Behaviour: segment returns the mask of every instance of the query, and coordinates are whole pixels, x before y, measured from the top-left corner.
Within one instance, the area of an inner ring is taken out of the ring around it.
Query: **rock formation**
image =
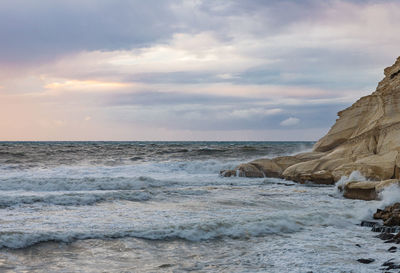
[[[221,171],[221,175],[226,176],[267,177],[279,177],[303,183],[309,181],[314,183],[333,184],[343,176],[348,176],[354,171],[358,171],[369,180],[379,181],[400,178],[400,56],[394,64],[384,70],[385,77],[378,85],[376,91],[371,94],[360,99],[350,107],[338,113],[339,118],[327,134],[314,145],[312,152],[299,154],[294,156],[279,157],[272,159],[261,159],[239,165],[233,170],[227,170]]]

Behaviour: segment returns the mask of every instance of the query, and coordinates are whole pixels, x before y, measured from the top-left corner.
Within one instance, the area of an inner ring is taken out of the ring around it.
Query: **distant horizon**
[[[318,140],[313,141],[309,140],[298,140],[300,141],[294,140],[285,141],[279,140],[230,140],[232,141],[226,140],[220,140],[216,141],[212,140],[0,140],[0,143],[27,143],[46,142],[61,143],[66,142],[64,143],[83,142],[101,142],[106,143],[108,142],[113,143],[122,142],[129,143],[140,142],[161,143],[165,142],[166,143],[183,142],[208,143],[206,142],[215,143],[219,142],[224,143],[238,143],[242,142],[265,143],[271,142],[284,143],[291,142],[295,143],[304,142],[317,142]]]
[[[0,141],[65,141],[101,139],[107,141],[134,139],[146,141],[203,141],[316,141],[326,134],[337,118],[337,113],[351,105],[361,97],[372,93],[383,76],[384,68],[392,65],[400,53],[398,46],[400,42],[396,22],[400,13],[400,2],[395,0],[379,1],[342,0],[334,1],[294,0],[268,1],[250,0],[246,1],[176,0],[155,1],[121,0],[117,1],[97,0],[24,1],[4,0],[0,5],[0,35],[3,39],[0,45]]]

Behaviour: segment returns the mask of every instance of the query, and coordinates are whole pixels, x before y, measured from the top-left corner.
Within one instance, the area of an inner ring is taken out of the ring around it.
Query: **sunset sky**
[[[393,63],[400,54],[399,15],[400,1],[328,1],[242,0],[226,1],[204,0],[136,0],[1,0],[0,8],[0,140],[317,140],[333,125],[338,111],[349,106],[359,98],[372,92],[383,77],[383,69]]]

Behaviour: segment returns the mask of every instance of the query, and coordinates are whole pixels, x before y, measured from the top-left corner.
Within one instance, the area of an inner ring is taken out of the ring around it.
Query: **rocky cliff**
[[[316,183],[331,184],[338,180],[344,175],[348,176],[352,171],[358,171],[368,179],[379,181],[400,178],[400,56],[394,64],[384,70],[385,78],[379,83],[375,92],[360,99],[350,107],[338,113],[339,117],[328,133],[315,144],[313,152],[271,159],[261,159],[240,165],[233,170],[226,170],[220,172],[225,176],[269,177],[279,177],[296,181],[302,183],[308,181]]]

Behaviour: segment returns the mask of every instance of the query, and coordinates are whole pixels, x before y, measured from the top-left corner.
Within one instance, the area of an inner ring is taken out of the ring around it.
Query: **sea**
[[[365,201],[344,199],[335,186],[305,184],[274,178],[220,177],[220,171],[254,159],[294,154],[312,149],[314,142],[0,142],[0,272],[228,272],[383,272],[380,264],[399,255],[386,250],[391,246],[378,239],[369,228],[359,226],[362,219],[370,219],[374,211],[400,194],[387,193],[382,201]],[[376,260],[369,264],[358,263],[359,258],[371,258]]]

